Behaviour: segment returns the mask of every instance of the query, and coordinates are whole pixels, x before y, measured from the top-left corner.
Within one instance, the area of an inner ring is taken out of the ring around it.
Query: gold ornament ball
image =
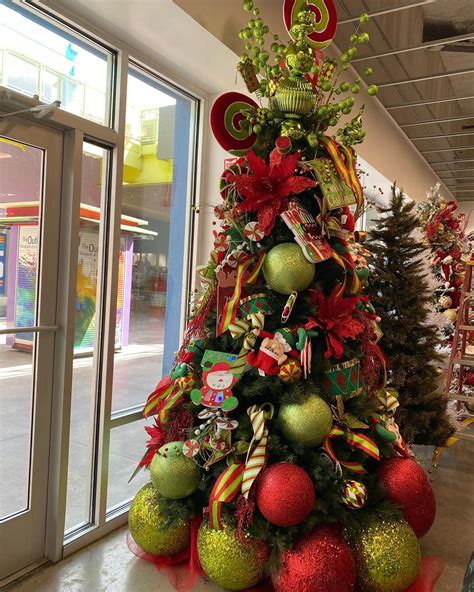
[[[419,541],[411,528],[403,519],[383,519],[373,515],[361,529],[351,537],[357,565],[357,580],[359,592],[405,592],[417,578],[420,569],[421,555]]]
[[[231,590],[241,590],[254,586],[263,579],[266,574],[266,566],[270,553],[269,545],[262,541],[257,541],[246,535],[247,540],[243,544],[237,540],[235,528],[224,519],[222,530],[216,530],[211,528],[208,520],[204,520],[199,529],[197,544],[200,563],[208,578],[221,587]]]
[[[299,292],[304,290],[309,287],[314,278],[315,272],[315,265],[311,263],[307,260],[298,244],[294,243],[282,243],[272,248],[267,255],[264,261],[263,268],[263,273],[266,281],[270,288],[278,293],[288,295],[293,291]]]
[[[172,499],[180,499],[188,496],[195,492],[198,487],[201,475],[200,469],[193,459],[183,455],[183,442],[177,441],[168,443],[162,446],[154,456],[150,466],[150,474],[152,483],[158,492],[165,497]]]
[[[166,516],[160,508],[160,497],[152,483],[148,483],[137,492],[131,504],[128,520],[131,535],[138,546],[144,551],[151,554],[171,556],[181,552],[189,547],[191,538],[190,529],[190,522],[179,518],[172,526],[165,526]]]
[[[455,322],[457,318],[457,313],[456,309],[448,309],[443,312],[443,313],[450,321]]]
[[[332,412],[328,404],[320,397],[314,394],[309,394],[305,399],[298,401],[283,403],[280,408],[278,420],[283,434],[286,438],[292,442],[311,447],[319,445],[331,430],[333,422]]]

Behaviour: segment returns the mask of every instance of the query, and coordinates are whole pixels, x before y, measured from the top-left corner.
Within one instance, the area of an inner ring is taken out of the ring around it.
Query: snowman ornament
[[[237,398],[233,396],[231,388],[238,378],[232,372],[231,366],[226,362],[217,362],[207,371],[203,372],[202,378],[203,382],[203,386],[199,389],[193,389],[190,396],[193,403],[197,405],[201,404],[206,407],[214,409],[221,409],[226,412],[231,411],[237,407],[238,403]]]

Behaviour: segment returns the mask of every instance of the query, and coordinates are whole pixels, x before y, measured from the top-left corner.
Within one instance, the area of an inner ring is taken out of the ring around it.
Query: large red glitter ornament
[[[282,554],[280,568],[272,577],[276,592],[351,592],[355,591],[356,575],[356,564],[349,545],[337,527],[328,525],[319,525],[310,534],[300,540],[293,549],[289,550]]]
[[[294,526],[305,520],[313,508],[315,497],[315,492],[313,484],[308,474],[299,466],[289,463],[282,462],[271,465],[264,471],[258,482],[256,498],[258,508],[264,517],[273,524],[280,526]]]
[[[420,538],[426,534],[434,523],[436,512],[436,500],[430,483],[422,467],[414,460],[396,457],[382,461],[379,467],[378,476],[380,481],[386,489],[386,495],[388,499],[401,506],[404,518],[415,532],[416,536]]]

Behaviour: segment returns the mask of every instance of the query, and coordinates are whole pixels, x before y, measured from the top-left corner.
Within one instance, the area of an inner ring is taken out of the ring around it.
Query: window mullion
[[[95,522],[99,526],[105,524],[106,516],[110,437],[115,337],[119,255],[121,229],[122,191],[126,105],[128,65],[128,53],[120,52],[117,61],[117,81],[114,112],[116,129],[119,140],[111,153],[110,179],[106,212],[104,219],[102,239],[103,256],[99,272],[101,312],[100,326],[102,330],[99,342],[100,351],[97,359],[96,374],[99,400],[97,423],[97,436]]]

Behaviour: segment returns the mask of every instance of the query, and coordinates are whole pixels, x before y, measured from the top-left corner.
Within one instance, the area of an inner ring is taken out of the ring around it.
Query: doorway
[[[45,554],[47,504],[54,366],[54,351],[57,328],[56,308],[59,252],[63,147],[63,132],[53,128],[12,117],[0,122],[0,484],[0,536],[2,551],[0,555],[0,580],[42,559]]]

